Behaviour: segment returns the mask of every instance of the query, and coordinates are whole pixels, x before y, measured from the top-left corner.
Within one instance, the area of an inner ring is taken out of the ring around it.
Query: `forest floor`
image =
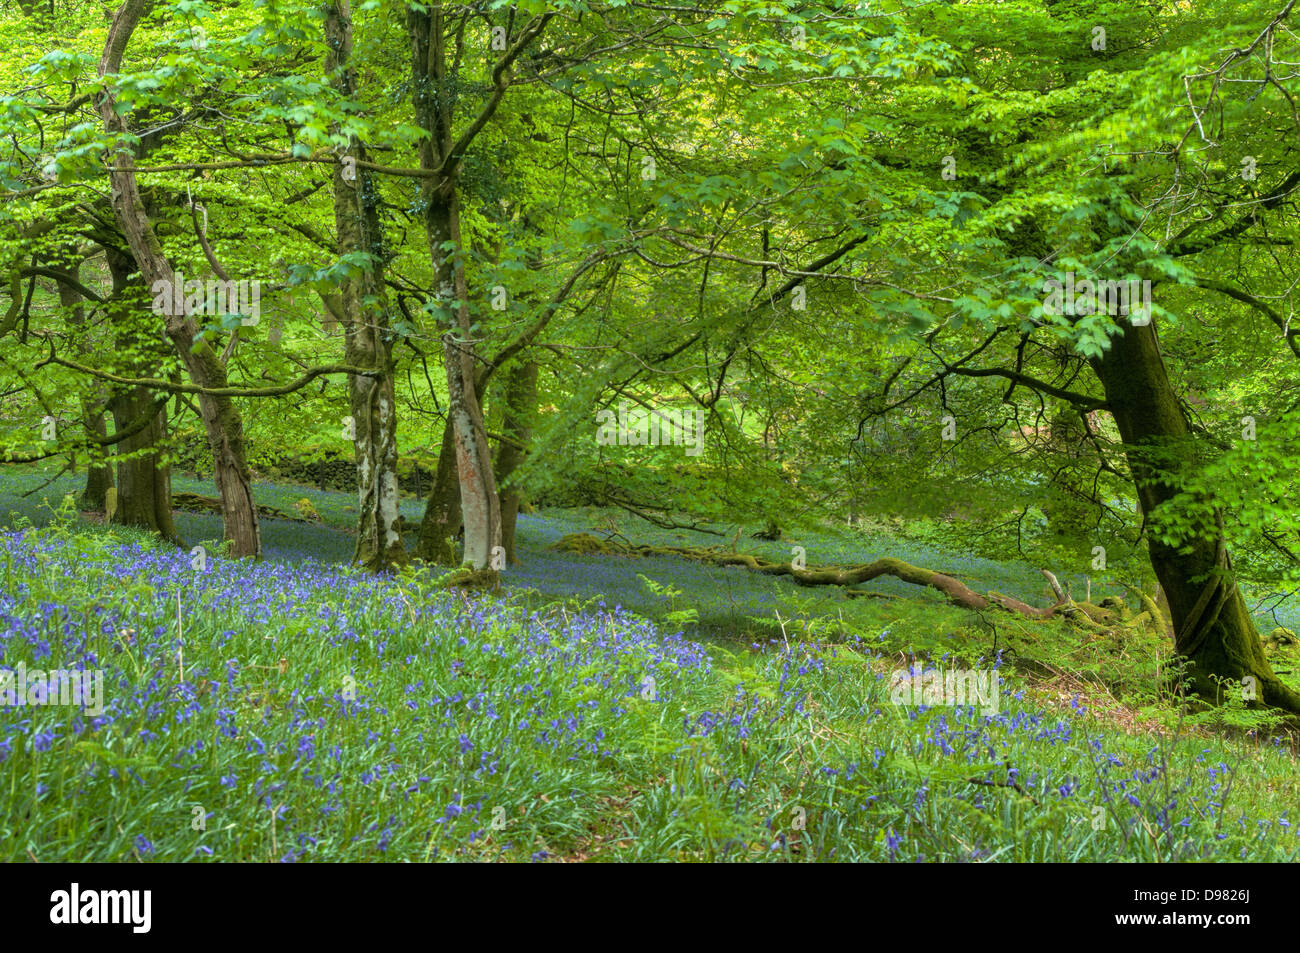
[[[0,705],[0,859],[427,860],[1297,860],[1300,842],[1288,814],[1299,794],[1292,732],[1241,705],[1188,714],[1163,690],[1159,672],[1169,650],[1156,635],[1117,639],[1052,623],[956,609],[934,593],[888,579],[866,587],[878,597],[848,598],[838,589],[801,589],[788,580],[670,557],[629,558],[554,552],[563,534],[620,532],[637,542],[731,547],[731,538],[633,528],[631,519],[596,510],[549,510],[519,519],[520,563],[496,597],[440,590],[426,571],[379,580],[348,568],[352,496],[293,486],[258,486],[258,501],[291,513],[306,498],[320,521],[264,520],[265,561],[255,565],[219,559],[215,515],[177,513],[186,545],[207,548],[206,564],[196,570],[190,553],[58,507],[79,482],[8,467],[0,475],[0,645],[5,669],[102,671],[103,712],[62,705]],[[806,547],[808,564],[857,564],[886,554],[957,575],[972,586],[1045,605],[1042,578],[1031,565],[969,558],[914,539],[844,529],[765,543],[744,530],[737,549],[788,560],[792,544]],[[933,688],[934,673],[974,672],[1000,688],[975,704],[899,704],[900,671]],[[209,485],[178,475],[174,490],[210,494]],[[1295,607],[1259,622],[1296,626]],[[1290,679],[1292,656],[1278,655],[1274,667]],[[403,512],[414,525],[422,507],[411,499]]]

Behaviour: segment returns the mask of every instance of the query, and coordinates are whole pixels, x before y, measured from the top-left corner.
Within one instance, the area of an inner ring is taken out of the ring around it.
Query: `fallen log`
[[[220,515],[222,511],[220,499],[187,492],[176,492],[171,495],[172,508],[191,512],[206,512]],[[290,514],[271,506],[258,504],[257,508],[259,517],[282,519],[298,522],[309,522],[312,521],[296,514]]]
[[[551,547],[555,550],[591,555],[601,554],[635,557],[675,555],[720,566],[736,566],[770,575],[788,575],[800,586],[833,585],[848,588],[886,575],[914,585],[931,588],[943,594],[952,605],[975,611],[995,608],[1039,620],[1064,617],[1084,628],[1107,631],[1124,625],[1116,613],[1104,608],[1071,600],[1061,588],[1055,576],[1046,570],[1042,570],[1058,600],[1050,607],[1037,607],[997,592],[978,593],[953,576],[916,566],[895,558],[883,557],[867,565],[848,567],[799,568],[788,562],[774,562],[759,556],[725,551],[715,547],[692,547],[641,545],[612,540],[601,540],[587,533],[573,533],[564,536]]]

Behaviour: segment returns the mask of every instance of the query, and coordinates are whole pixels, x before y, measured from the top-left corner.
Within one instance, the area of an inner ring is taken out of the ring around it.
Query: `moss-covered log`
[[[222,503],[220,499],[187,492],[176,492],[171,494],[171,508],[191,512],[204,512],[218,515],[222,514]],[[274,507],[258,504],[257,510],[260,517],[282,519],[297,522],[312,522],[309,518],[289,513]]]
[[[994,608],[1041,620],[1064,616],[1086,628],[1105,629],[1127,627],[1116,612],[1102,607],[1073,602],[1058,591],[1058,600],[1053,606],[1037,607],[997,592],[979,593],[953,576],[910,564],[900,559],[885,557],[866,565],[851,567],[799,568],[788,562],[773,562],[758,556],[724,551],[714,548],[640,545],[596,538],[586,532],[563,536],[552,548],[556,550],[590,555],[601,554],[639,557],[661,555],[673,555],[721,566],[736,566],[770,575],[788,575],[800,586],[832,585],[850,587],[885,576],[939,591],[955,606],[976,611]]]

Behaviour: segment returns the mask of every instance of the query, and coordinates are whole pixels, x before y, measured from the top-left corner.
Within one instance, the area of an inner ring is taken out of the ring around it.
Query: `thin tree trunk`
[[[515,542],[517,518],[522,492],[520,485],[511,479],[525,455],[532,431],[532,418],[536,411],[537,397],[538,365],[533,359],[516,363],[510,369],[505,387],[505,409],[502,427],[503,435],[514,442],[500,441],[495,468],[498,485],[503,487],[501,494],[501,541],[508,564],[518,564]]]
[[[460,489],[456,460],[456,448],[453,428],[448,424],[444,430],[438,461],[419,532],[418,555],[423,561],[452,566],[457,563],[454,539],[461,529]]]
[[[1192,685],[1198,693],[1216,698],[1221,693],[1213,678],[1238,679],[1255,688],[1258,698],[1267,704],[1295,712],[1300,710],[1300,696],[1277,678],[1265,658],[1261,641],[1232,571],[1220,515],[1216,530],[1180,548],[1168,547],[1152,534],[1147,535],[1151,562],[1169,605],[1176,636],[1175,651],[1190,660]],[[1190,447],[1194,438],[1170,384],[1158,344],[1155,320],[1144,326],[1125,325],[1122,333],[1113,337],[1108,352],[1093,361],[1122,438],[1143,511],[1150,516],[1178,493],[1176,486],[1161,479],[1150,452],[1157,447],[1164,460],[1180,445]]]
[[[475,386],[474,346],[471,338],[467,287],[460,253],[461,241],[457,195],[453,193],[446,210],[449,237],[457,253],[451,265],[459,326],[443,333],[444,359],[448,381],[448,418],[454,432],[464,534],[462,562],[476,569],[503,568],[496,560],[501,542],[500,504],[482,412]],[[441,250],[434,255],[448,260],[452,254]]]
[[[87,462],[87,475],[85,487],[78,501],[79,509],[100,512],[105,510],[107,490],[114,486],[113,471],[106,454],[89,448],[90,458]],[[86,326],[82,295],[76,288],[62,281],[57,281],[60,305],[71,310],[67,324],[73,330],[80,354],[85,357],[90,349],[86,334]],[[104,414],[106,401],[102,386],[95,389],[101,393],[98,397],[81,397],[81,408],[83,425],[89,437],[102,439],[108,436]],[[70,248],[70,258],[63,264],[65,273],[75,281],[79,280],[80,264],[75,248]]]

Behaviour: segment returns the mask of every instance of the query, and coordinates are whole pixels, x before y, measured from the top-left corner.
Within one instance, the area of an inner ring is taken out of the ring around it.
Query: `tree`
[[[131,138],[113,87],[131,37],[149,4],[147,0],[126,0],[113,18],[97,74],[108,83],[97,104],[106,131],[117,137],[117,146],[110,159],[116,164],[109,171],[116,222],[125,237],[147,286],[166,300],[164,327],[192,381],[200,388],[199,407],[214,463],[214,474],[221,499],[225,538],[233,556],[261,556],[261,544],[257,513],[245,456],[242,418],[230,398],[217,392],[228,385],[224,360],[199,333],[198,325],[191,315],[189,299],[176,308],[178,278],[159,242],[135,174],[135,156],[128,144]]]
[[[347,148],[333,176],[334,207],[340,258],[363,261],[349,272],[338,289],[336,310],[345,330],[345,364],[373,370],[371,374],[349,374],[350,424],[355,434],[359,503],[359,523],[354,561],[376,572],[406,563],[406,556],[399,527],[399,490],[397,468],[397,404],[393,374],[392,339],[382,277],[384,254],[375,177],[368,168],[356,164],[368,156],[356,136],[349,134]],[[353,44],[351,14],[347,0],[340,0],[325,6],[326,68],[339,95],[349,100],[356,95],[356,77],[349,63]]]

